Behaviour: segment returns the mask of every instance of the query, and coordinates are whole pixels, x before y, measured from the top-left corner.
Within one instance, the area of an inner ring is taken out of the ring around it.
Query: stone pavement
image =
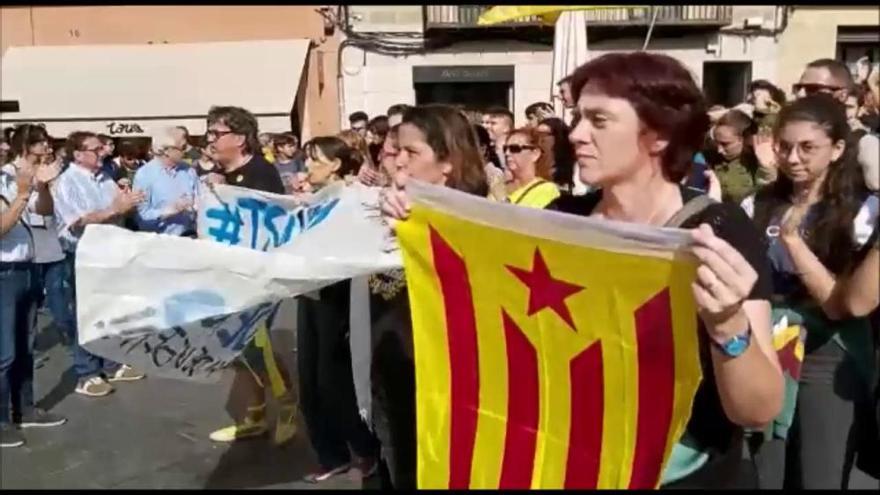
[[[55,329],[45,329],[40,336],[50,360],[36,372],[36,397],[41,406],[68,418],[68,424],[55,428],[24,430],[27,445],[20,448],[0,450],[0,489],[90,489],[127,488],[310,489],[319,487],[301,481],[302,477],[317,467],[302,420],[297,437],[283,448],[274,447],[268,437],[231,445],[216,444],[207,439],[210,432],[229,423],[229,395],[232,373],[228,370],[218,384],[202,384],[151,377],[142,381],[117,384],[115,393],[103,398],[88,398],[73,393],[75,380],[66,350],[57,340]],[[295,371],[292,331],[282,331],[275,340],[281,355],[290,356],[290,369]],[[360,489],[360,481],[341,476],[322,484],[319,488]],[[39,328],[45,328],[48,319],[41,315]],[[269,418],[274,421],[274,412],[270,401]]]

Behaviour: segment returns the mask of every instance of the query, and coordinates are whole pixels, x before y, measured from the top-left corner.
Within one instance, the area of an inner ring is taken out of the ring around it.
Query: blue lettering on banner
[[[258,304],[254,309],[245,311],[238,314],[238,328],[231,332],[230,329],[222,328],[216,331],[216,335],[222,347],[235,352],[241,352],[253,337],[257,330],[259,322],[265,320],[268,322],[272,320],[280,307],[280,302]],[[228,318],[222,321],[228,321]]]
[[[256,198],[237,198],[235,209],[226,204],[206,210],[206,218],[217,221],[207,229],[208,235],[216,241],[236,246],[244,245],[251,248],[266,251],[289,243],[297,235],[316,226],[324,221],[338,204],[340,200],[336,198],[326,202],[290,212],[281,207]],[[249,211],[250,239],[243,242],[241,238],[241,229],[246,224],[241,210]],[[260,245],[259,241],[264,238],[266,240]]]

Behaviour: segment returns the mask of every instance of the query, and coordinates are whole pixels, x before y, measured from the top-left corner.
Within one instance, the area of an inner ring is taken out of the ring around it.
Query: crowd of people
[[[690,228],[698,267],[693,293],[700,323],[700,355],[703,377],[685,434],[676,445],[663,476],[663,487],[878,488],[880,461],[877,348],[880,254],[878,235],[880,161],[878,73],[852,75],[844,64],[827,58],[809,63],[789,96],[767,80],[753,81],[746,100],[733,108],[710,107],[688,71],[674,58],[640,52],[607,54],[590,61],[559,83],[559,96],[571,118],[555,116],[551,103],[538,102],[525,108],[525,126],[515,127],[515,116],[504,107],[479,111],[443,105],[393,105],[384,115],[350,114],[349,129],[300,144],[294,133],[260,134],[254,115],[238,107],[213,107],[208,114],[205,141],[195,148],[186,128],[169,128],[153,137],[146,161],[130,144],[87,132],[71,133],[63,150],[52,150],[45,128],[27,123],[4,132],[0,197],[0,280],[3,300],[0,309],[0,443],[4,448],[23,445],[22,428],[60,426],[66,419],[33,406],[35,307],[44,303],[72,352],[79,395],[108,396],[116,383],[145,378],[138,370],[91,355],[77,343],[74,270],[76,244],[87,224],[110,223],[141,231],[196,237],[196,199],[200,185],[224,183],[278,194],[307,195],[336,182],[382,188],[382,210],[391,227],[409,215],[405,186],[410,177],[500,202],[645,225]],[[403,489],[416,487],[415,378],[409,305],[402,270],[373,275],[369,282],[371,297],[373,414],[368,425],[358,413],[348,340],[350,280],[298,297],[296,384],[264,328],[247,347],[235,368],[233,391],[248,403],[243,414],[209,436],[215,442],[235,442],[268,434],[266,402],[271,395],[280,405],[273,438],[280,446],[295,436],[299,409],[321,467],[305,479],[315,484],[356,469],[365,479],[381,472],[385,485]],[[783,320],[806,327],[805,350],[799,381],[786,382],[771,332]]]

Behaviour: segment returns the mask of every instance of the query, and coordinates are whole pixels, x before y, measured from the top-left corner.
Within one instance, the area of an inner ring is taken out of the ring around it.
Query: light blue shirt
[[[195,211],[186,211],[161,219],[163,213],[174,207],[175,203],[183,199],[194,201],[197,191],[199,181],[196,173],[187,163],[181,163],[171,168],[166,167],[160,158],[156,158],[139,168],[135,175],[132,189],[145,192],[145,200],[138,206],[136,218],[139,228],[143,231],[154,232],[173,235],[181,235],[185,233],[195,231]]]
[[[100,171],[93,172],[75,163],[72,164],[62,173],[55,184],[54,197],[54,206],[59,238],[62,248],[69,253],[75,253],[76,246],[84,231],[82,227],[72,229],[71,226],[79,219],[86,214],[107,209],[111,206],[119,191],[118,187],[111,177]],[[120,224],[122,219],[118,218],[109,223]]]

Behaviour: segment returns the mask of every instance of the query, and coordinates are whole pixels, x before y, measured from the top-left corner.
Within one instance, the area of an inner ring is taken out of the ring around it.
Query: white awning
[[[0,78],[0,99],[18,101],[20,112],[0,113],[0,125],[4,126],[22,122],[44,123],[52,136],[63,137],[75,130],[86,130],[120,136],[149,136],[155,128],[171,125],[186,125],[192,134],[204,134],[207,110],[214,105],[231,105],[244,107],[258,117],[261,132],[290,131],[290,116],[297,93],[310,42],[306,39],[234,42],[130,45],[101,45],[10,47],[3,56]]]

